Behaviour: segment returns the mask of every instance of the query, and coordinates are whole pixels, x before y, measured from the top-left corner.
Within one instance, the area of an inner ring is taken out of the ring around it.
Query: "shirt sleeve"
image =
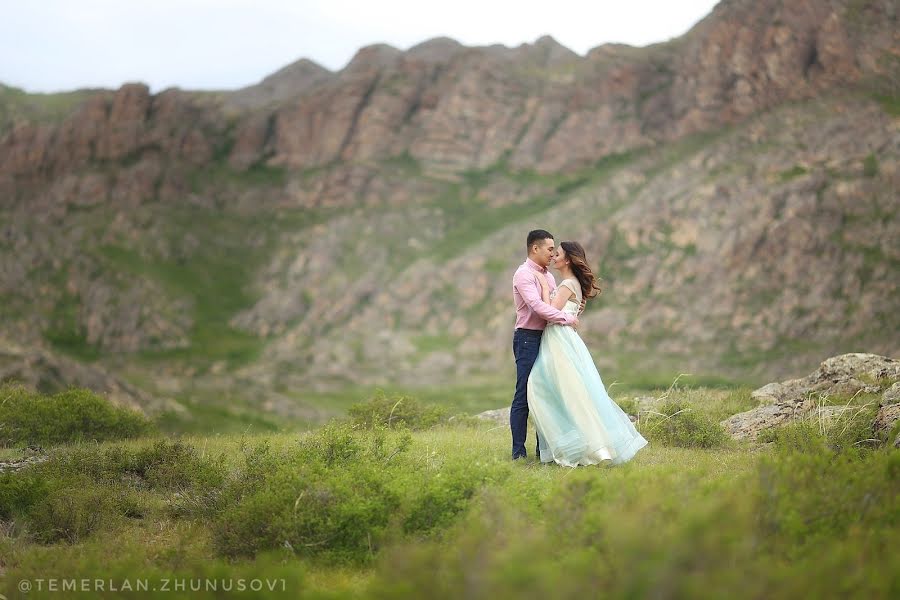
[[[534,275],[524,270],[516,272],[514,279],[514,285],[523,299],[534,312],[544,319],[549,322],[560,324],[570,325],[574,324],[575,318],[574,316],[557,309],[550,305],[542,301],[539,286]]]

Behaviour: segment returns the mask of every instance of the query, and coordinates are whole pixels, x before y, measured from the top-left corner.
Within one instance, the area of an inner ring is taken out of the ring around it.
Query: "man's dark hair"
[[[529,253],[532,245],[537,242],[546,239],[552,239],[555,237],[546,230],[538,229],[530,231],[527,237],[526,249]]]

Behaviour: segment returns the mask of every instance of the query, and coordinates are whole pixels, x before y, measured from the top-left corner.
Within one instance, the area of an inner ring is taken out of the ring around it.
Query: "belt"
[[[523,328],[518,328],[514,331],[516,332],[520,332],[533,335],[542,335],[543,331],[544,330],[539,330]]]

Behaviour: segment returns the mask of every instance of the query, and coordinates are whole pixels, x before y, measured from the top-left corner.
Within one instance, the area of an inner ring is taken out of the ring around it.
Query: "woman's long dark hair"
[[[570,262],[570,266],[574,275],[578,280],[581,286],[584,299],[595,297],[603,291],[598,284],[598,279],[594,274],[587,262],[584,248],[578,242],[570,241],[563,241],[560,245]]]

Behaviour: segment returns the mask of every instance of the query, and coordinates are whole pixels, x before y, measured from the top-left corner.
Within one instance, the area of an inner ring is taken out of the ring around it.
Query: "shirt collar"
[[[529,257],[526,259],[526,263],[531,269],[539,272],[546,273],[548,269],[540,266]]]

